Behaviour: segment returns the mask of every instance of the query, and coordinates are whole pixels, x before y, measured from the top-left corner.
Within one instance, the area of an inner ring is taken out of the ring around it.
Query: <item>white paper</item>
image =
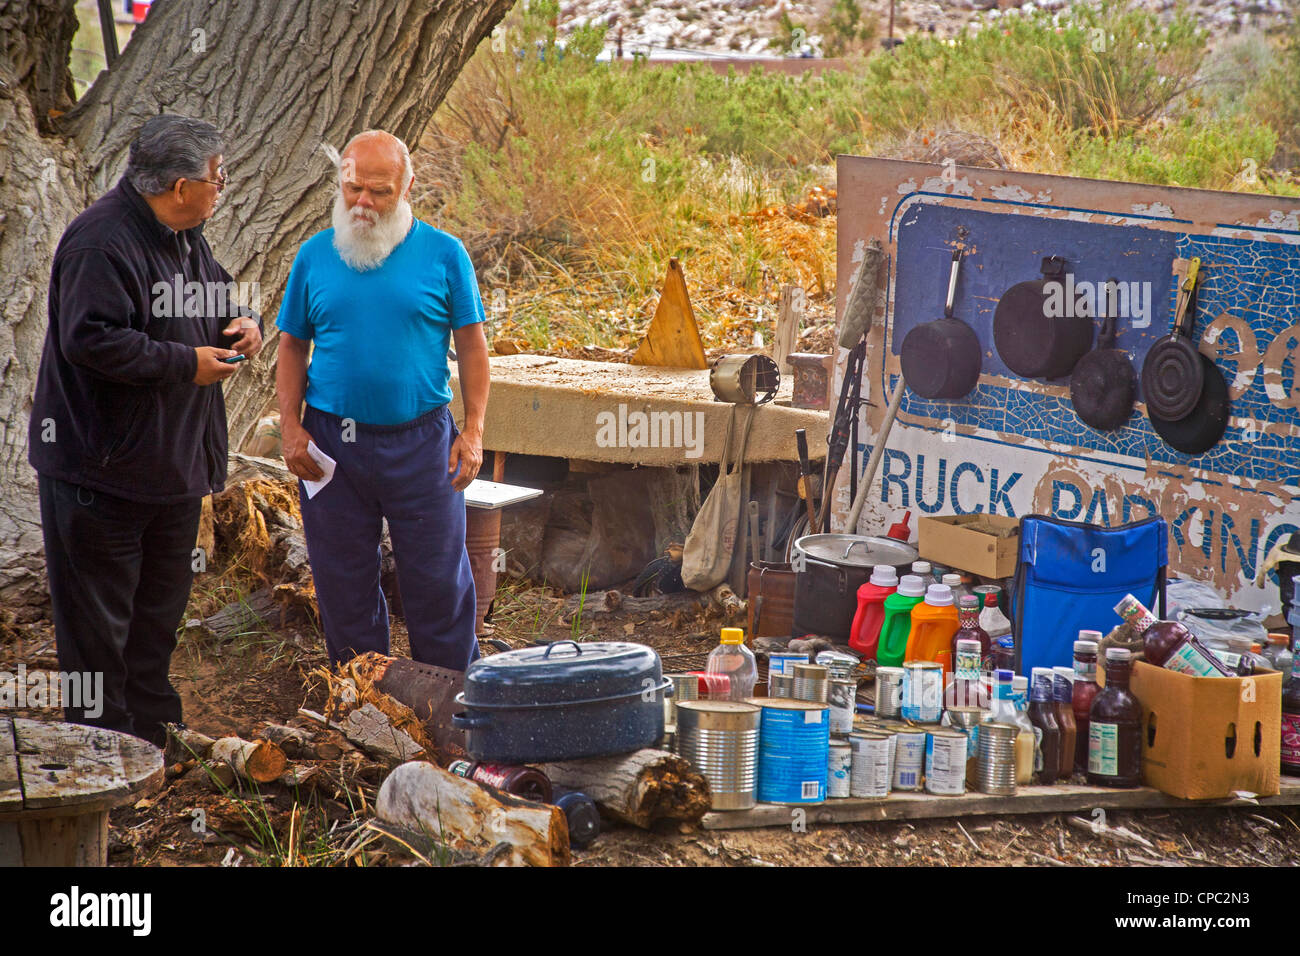
[[[309,441],[307,448],[308,454],[319,466],[324,476],[319,480],[302,480],[309,499],[313,497],[331,481],[335,471],[336,461],[318,448],[313,441]]]

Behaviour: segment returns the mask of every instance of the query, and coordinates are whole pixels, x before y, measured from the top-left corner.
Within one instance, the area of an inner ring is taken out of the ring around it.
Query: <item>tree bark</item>
[[[273,399],[277,333],[272,321],[297,247],[328,223],[337,174],[329,153],[362,129],[381,127],[413,144],[468,58],[509,9],[514,0],[374,0],[362,5],[315,0],[273,5],[260,0],[175,0],[155,6],[112,70],[103,72],[80,102],[64,115],[51,117],[72,100],[68,58],[76,21],[73,0],[0,0],[0,293],[6,305],[0,323],[0,606],[19,617],[46,603],[34,477],[26,461],[28,415],[46,327],[46,289],[55,244],[72,218],[117,181],[130,143],[144,120],[163,111],[188,115],[214,122],[225,138],[224,161],[232,183],[205,233],[219,260],[240,282],[257,283],[257,307],[267,320],[265,350],[226,385],[231,449],[239,449]]]
[[[644,749],[630,754],[543,764],[539,767],[555,785],[584,792],[592,798],[605,813],[642,828],[648,828],[659,818],[694,822],[702,818],[712,805],[707,780],[694,770],[686,759],[661,750]]]

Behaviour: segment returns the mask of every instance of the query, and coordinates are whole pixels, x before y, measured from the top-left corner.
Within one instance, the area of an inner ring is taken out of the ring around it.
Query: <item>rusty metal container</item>
[[[791,353],[787,356],[793,375],[793,389],[791,405],[796,408],[823,410],[828,409],[830,404],[830,387],[832,379],[833,357],[827,354]]]
[[[764,562],[750,563],[747,580],[748,608],[748,632],[751,637],[776,637],[787,638],[792,637],[796,576],[788,562]]]
[[[476,595],[476,634],[482,636],[489,632],[485,624],[485,618],[495,594],[497,575],[495,564],[500,543],[501,509],[471,508],[466,508],[466,546],[469,557]]]

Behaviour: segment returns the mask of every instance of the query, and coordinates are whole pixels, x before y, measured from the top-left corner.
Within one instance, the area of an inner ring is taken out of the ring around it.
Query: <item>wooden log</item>
[[[490,791],[473,782],[452,774],[431,763],[417,761],[401,764],[384,780],[376,800],[376,815],[381,821],[485,852],[503,841],[510,849],[496,860],[496,865],[566,866],[570,861],[567,821],[560,808]]]
[[[403,731],[393,726],[387,717],[373,703],[367,702],[360,707],[350,712],[342,726],[343,731],[348,738],[374,757],[394,763],[398,763],[426,755],[424,748]]]
[[[201,761],[195,771],[200,774],[200,780],[208,789],[214,792],[221,792],[229,790],[235,787],[237,778],[233,769],[224,761]]]
[[[189,760],[207,758],[214,743],[214,739],[197,731],[169,722],[165,727],[167,738],[164,751],[165,759],[168,764],[183,763]]]
[[[225,642],[244,634],[263,631],[271,626],[278,626],[282,617],[281,606],[275,599],[270,588],[261,588],[238,601],[234,601],[197,623],[186,622],[189,631],[209,640]]]
[[[277,745],[289,757],[296,757],[308,750],[311,742],[311,734],[304,730],[299,728],[276,724],[268,724],[263,729],[262,736],[267,740]]]
[[[585,595],[573,594],[567,596],[561,613],[562,618],[568,619],[581,608],[584,617],[618,613],[633,615],[642,615],[657,611],[667,614],[680,609],[700,610],[703,606],[700,593],[687,591],[638,597],[612,590],[606,591],[589,592]]]
[[[780,288],[778,313],[775,324],[773,343],[773,357],[782,376],[791,374],[791,367],[788,357],[791,352],[795,351],[798,329],[802,315],[801,306],[804,300],[801,289],[793,285],[784,285]]]
[[[706,779],[694,770],[686,759],[662,750],[645,749],[628,754],[539,765],[555,785],[585,792],[609,815],[642,828],[648,828],[659,818],[695,822],[711,809],[711,797]]]
[[[247,741],[237,737],[223,737],[212,744],[210,757],[215,761],[224,761],[239,777],[252,782],[262,784],[277,780],[287,770],[288,762],[283,751],[276,745],[267,740]]]
[[[342,746],[331,741],[323,741],[311,744],[306,753],[315,759],[320,760],[336,760],[341,757],[344,751]]]

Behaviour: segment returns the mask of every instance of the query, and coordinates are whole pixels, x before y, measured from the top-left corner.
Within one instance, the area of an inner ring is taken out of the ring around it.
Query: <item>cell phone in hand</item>
[[[242,354],[238,354],[234,356],[220,360],[221,361],[226,364],[236,364],[246,360],[247,356]]]

